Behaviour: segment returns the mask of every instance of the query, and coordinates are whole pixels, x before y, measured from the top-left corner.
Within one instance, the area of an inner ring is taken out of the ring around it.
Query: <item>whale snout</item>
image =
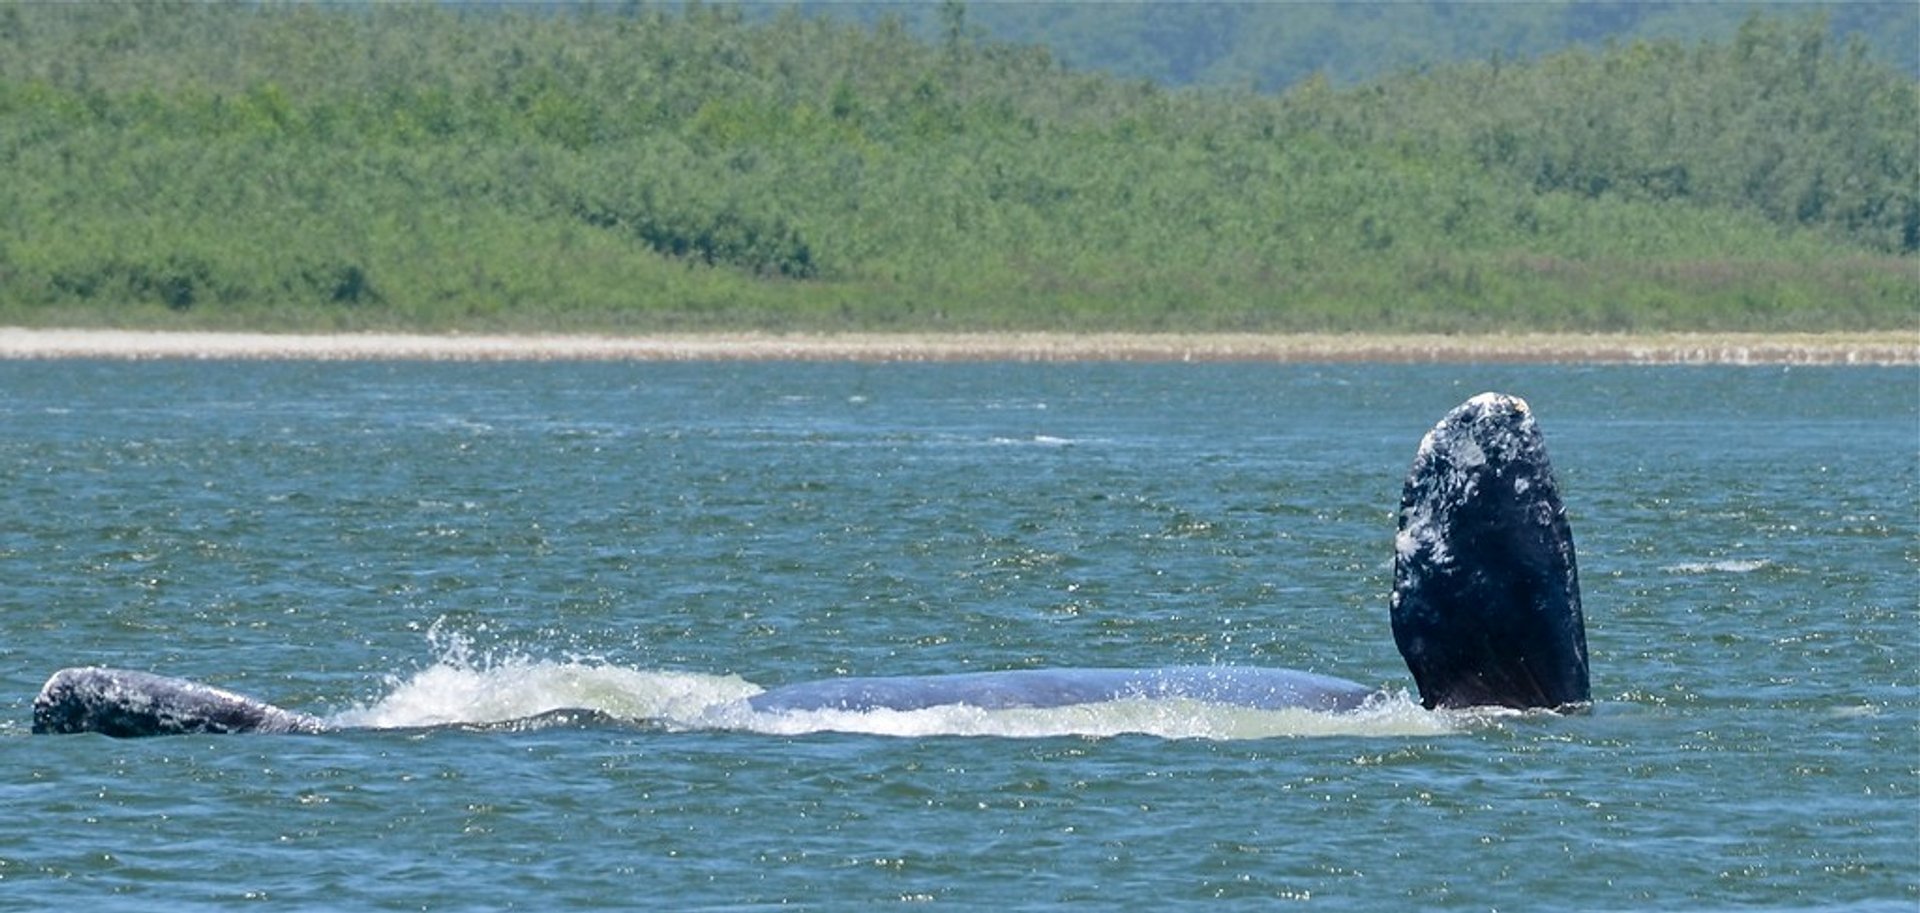
[[[1562,708],[1590,701],[1588,663],[1573,540],[1540,429],[1526,400],[1503,393],[1483,393],[1462,403],[1440,420],[1421,442],[1404,488],[1395,551],[1395,583],[1391,605],[1394,635],[1427,707],[1507,706],[1517,708]]]
[[[253,732],[314,732],[327,728],[322,720],[201,683],[142,672],[92,667],[63,668],[49,679],[34,700],[32,731],[37,734],[99,733],[119,738],[165,734]]]

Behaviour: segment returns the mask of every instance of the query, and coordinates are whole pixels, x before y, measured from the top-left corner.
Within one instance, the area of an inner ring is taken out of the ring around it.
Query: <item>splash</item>
[[[439,664],[420,671],[373,704],[338,714],[329,721],[336,726],[386,728],[421,727],[460,724],[484,725],[534,717],[560,710],[586,710],[619,720],[672,722],[697,720],[709,707],[743,701],[760,689],[735,676],[646,671],[592,663],[515,660],[477,668]]]
[[[1442,735],[1461,731],[1461,721],[1452,715],[1425,710],[1404,693],[1380,695],[1355,712],[1325,713],[1301,709],[1263,710],[1182,699],[1117,701],[1052,708],[988,710],[960,704],[913,710],[755,712],[746,700],[763,689],[737,676],[634,669],[598,661],[558,661],[517,657],[473,659],[465,643],[453,638],[437,663],[391,683],[387,695],[329,718],[329,725],[360,728],[487,727],[526,723],[522,728],[589,723],[642,725],[677,730],[726,730],[792,736],[831,732],[899,737],[976,736],[1009,738],[1110,737],[1133,734],[1173,739],[1238,740],[1293,737]]]
[[[730,720],[737,728],[779,735],[837,732],[900,737],[973,736],[1016,738],[1151,736],[1170,739],[1246,740],[1294,737],[1446,735],[1461,730],[1451,715],[1427,710],[1403,694],[1381,696],[1355,712],[1319,712],[1302,709],[1266,710],[1180,699],[1116,701],[1051,708],[987,710],[961,704],[906,711],[799,711],[763,714],[744,713]]]
[[[328,722],[340,727],[401,728],[459,725],[486,725],[532,718],[562,710],[580,710],[617,720],[663,722],[698,719],[708,708],[740,702],[762,690],[738,677],[667,671],[642,671],[594,660],[553,661],[514,655],[499,659],[474,656],[469,642],[463,636],[442,634],[437,625],[427,633],[429,642],[440,649],[440,660],[404,679],[390,679],[388,693],[378,701],[334,715]]]

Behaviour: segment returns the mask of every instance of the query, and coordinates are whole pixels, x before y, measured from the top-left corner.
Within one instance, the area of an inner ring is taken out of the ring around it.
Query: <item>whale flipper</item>
[[[37,734],[94,732],[117,737],[202,733],[271,732],[316,732],[329,728],[319,718],[285,709],[221,689],[187,680],[143,672],[92,667],[62,669],[51,677],[34,701],[32,731]]]
[[[1541,434],[1526,402],[1518,397],[1486,392],[1453,409],[1423,439],[1404,487],[1397,538],[1391,613],[1394,637],[1414,677],[1425,707],[1485,706],[1562,709],[1590,702],[1589,670],[1573,540]]]

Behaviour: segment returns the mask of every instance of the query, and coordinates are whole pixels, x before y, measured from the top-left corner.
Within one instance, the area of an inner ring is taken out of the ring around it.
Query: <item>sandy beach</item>
[[[552,360],[795,360],[896,362],[987,360],[1030,361],[1191,361],[1673,364],[1920,365],[1920,333],[1575,335],[1571,334],[1518,334],[1509,336],[1361,335],[969,333],[937,334],[679,334],[638,336],[359,334],[307,335],[262,333],[0,328],[0,359],[200,359],[523,361]]]

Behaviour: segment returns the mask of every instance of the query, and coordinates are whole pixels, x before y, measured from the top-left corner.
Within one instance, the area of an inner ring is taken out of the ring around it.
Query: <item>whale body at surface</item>
[[[1590,701],[1588,658],[1572,535],[1537,423],[1526,402],[1515,396],[1486,392],[1451,410],[1422,440],[1404,486],[1396,538],[1391,614],[1393,634],[1426,708],[1576,709]],[[1294,670],[1230,666],[1181,666],[1143,670],[1084,668],[1033,669],[918,676],[836,678],[776,687],[746,699],[756,712],[915,710],[957,704],[987,709],[1046,708],[1134,699],[1182,699],[1255,708],[1342,712],[1358,709],[1379,691],[1345,679]],[[246,732],[310,732],[328,729],[326,721],[207,685],[143,672],[87,667],[60,670],[34,701],[34,733],[95,732],[113,736]]]
[[[95,732],[120,737],[177,734],[255,732],[318,732],[328,727],[320,718],[285,709],[226,690],[183,679],[130,670],[84,667],[59,670],[44,686],[34,702],[33,733]]]
[[[749,698],[749,705],[759,712],[909,710],[951,705],[966,705],[988,710],[1055,707],[1123,700],[1158,700],[1181,699],[1265,709],[1296,708],[1324,712],[1356,710],[1378,691],[1348,680],[1287,669],[1229,666],[1182,666],[1152,669],[1054,668],[918,676],[833,678],[775,688]]]

